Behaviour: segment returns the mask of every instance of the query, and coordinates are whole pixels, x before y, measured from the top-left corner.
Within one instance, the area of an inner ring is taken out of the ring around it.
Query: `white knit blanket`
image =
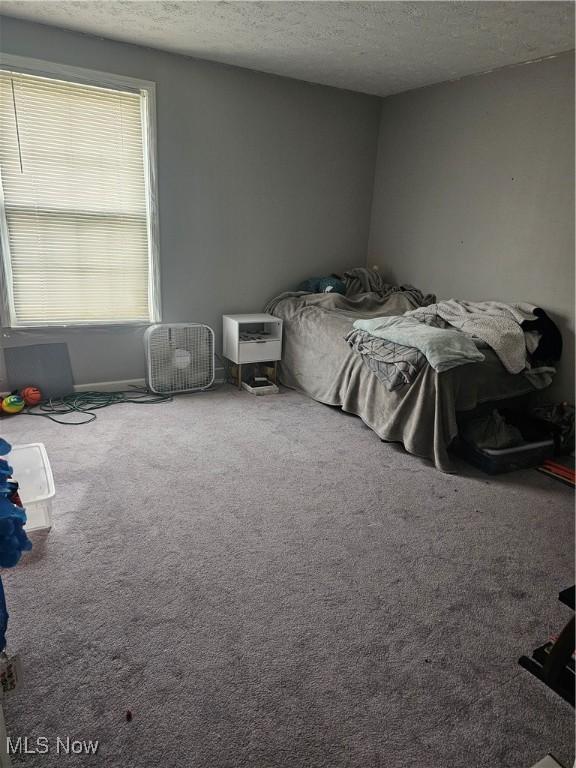
[[[534,306],[526,303],[507,304],[494,301],[474,302],[451,299],[413,310],[405,313],[431,325],[443,324],[438,319],[459,330],[484,342],[493,349],[508,372],[515,374],[525,370],[528,366],[526,339],[524,332],[520,325],[524,320],[534,320]]]

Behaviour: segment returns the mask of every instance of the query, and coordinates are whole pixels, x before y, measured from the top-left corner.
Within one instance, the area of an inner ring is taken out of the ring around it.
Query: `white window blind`
[[[147,321],[155,319],[152,255],[151,251],[143,99],[144,93],[116,90],[0,70],[0,168],[5,222],[3,244],[3,258],[12,326]]]

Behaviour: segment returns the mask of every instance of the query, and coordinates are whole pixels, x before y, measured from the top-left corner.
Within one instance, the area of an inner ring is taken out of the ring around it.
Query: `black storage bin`
[[[512,424],[518,428],[526,442],[518,446],[502,449],[494,449],[480,448],[458,437],[455,447],[456,453],[469,462],[489,474],[497,474],[527,468],[539,466],[554,455],[554,440],[550,430],[545,427],[542,422],[512,411],[500,410],[508,423]]]

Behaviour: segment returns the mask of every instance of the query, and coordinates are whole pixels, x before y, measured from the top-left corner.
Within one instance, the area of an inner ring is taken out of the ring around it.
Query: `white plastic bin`
[[[52,507],[55,489],[52,471],[44,445],[39,443],[12,446],[11,452],[5,457],[13,468],[13,476],[19,485],[19,494],[26,511],[27,516],[26,531],[31,531],[41,529],[50,529],[52,525]]]

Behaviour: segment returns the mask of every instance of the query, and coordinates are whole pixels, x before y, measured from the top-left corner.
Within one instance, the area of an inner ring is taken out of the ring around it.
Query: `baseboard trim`
[[[112,381],[107,381],[74,385],[74,392],[85,392],[89,391],[102,392],[106,392],[126,390],[136,387],[146,387],[145,379],[135,379]],[[223,368],[215,368],[215,379],[214,383],[219,384],[224,383],[225,379]]]
[[[79,392],[85,392],[89,391],[104,392],[127,390],[136,387],[146,387],[145,381],[142,377],[141,379],[136,379],[112,381],[107,381],[92,383],[80,384],[74,385],[74,391]]]
[[[145,387],[146,383],[144,378],[132,379],[112,381],[103,381],[91,383],[79,384],[74,385],[74,392],[86,392],[90,391],[99,392],[107,392],[127,390],[136,387]],[[224,369],[220,367],[216,367],[214,384],[221,384],[225,382],[225,374]],[[0,398],[10,395],[10,391],[0,392]]]

